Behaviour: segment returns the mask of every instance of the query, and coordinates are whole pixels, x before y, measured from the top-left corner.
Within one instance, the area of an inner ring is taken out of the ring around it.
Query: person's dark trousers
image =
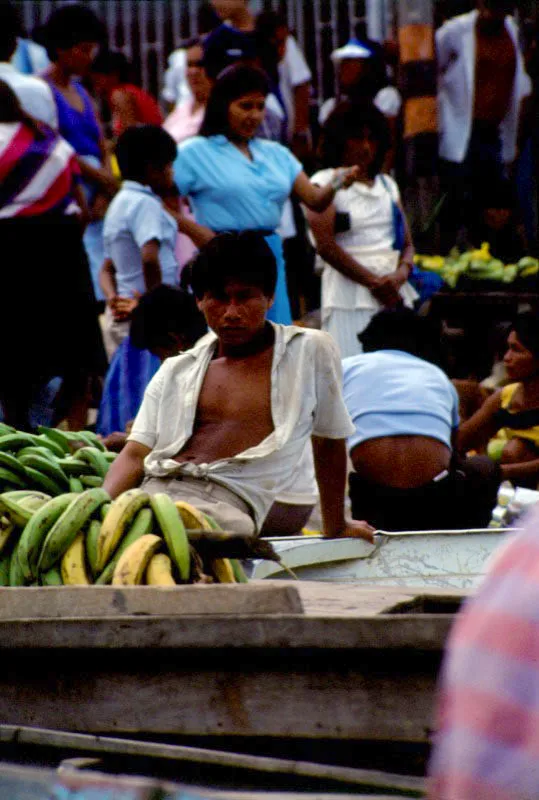
[[[495,506],[500,479],[498,464],[485,457],[478,456],[452,467],[445,477],[415,488],[405,489],[386,486],[367,480],[356,473],[349,473],[349,491],[353,519],[364,519],[379,530],[390,531],[467,529],[487,527]]]
[[[460,163],[440,159],[439,168],[441,193],[446,196],[440,214],[440,250],[442,255],[446,255],[453,246],[461,244],[466,234],[473,239],[473,221],[478,215],[484,194],[484,187],[490,182],[500,180],[505,176],[505,170],[501,155],[502,151],[499,129],[491,124],[476,121],[473,126],[467,152],[464,161]]]

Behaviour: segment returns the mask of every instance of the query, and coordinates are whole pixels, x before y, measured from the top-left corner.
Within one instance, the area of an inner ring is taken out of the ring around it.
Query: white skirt
[[[373,316],[378,313],[378,309],[345,309],[333,308],[324,312],[321,324],[321,328],[332,336],[338,345],[341,354],[341,358],[345,358],[360,354],[364,351],[357,337],[368,325]]]

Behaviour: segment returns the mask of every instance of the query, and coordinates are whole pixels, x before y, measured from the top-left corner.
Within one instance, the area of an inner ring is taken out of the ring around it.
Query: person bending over
[[[437,355],[432,344],[440,339],[429,320],[417,316],[408,308],[380,311],[360,336],[365,353],[343,360],[344,392],[345,403],[354,423],[355,431],[348,441],[349,453],[354,470],[349,477],[349,489],[353,515],[363,514],[380,530],[419,530],[482,527],[487,525],[496,500],[499,477],[496,465],[483,456],[458,464],[454,456],[454,444],[459,422],[457,392],[446,374],[433,363]]]
[[[151,493],[165,492],[175,499],[187,500],[213,516],[222,527],[250,537],[259,532],[275,497],[290,484],[311,435],[326,537],[351,536],[372,540],[372,529],[367,523],[345,519],[346,440],[354,430],[342,399],[340,358],[330,336],[321,332],[267,322],[266,317],[276,286],[276,259],[260,232],[222,233],[201,249],[192,269],[192,286],[199,305],[211,330],[193,349],[175,358],[168,358],[149,384],[127,444],[110,469],[103,487],[114,497],[138,484]]]

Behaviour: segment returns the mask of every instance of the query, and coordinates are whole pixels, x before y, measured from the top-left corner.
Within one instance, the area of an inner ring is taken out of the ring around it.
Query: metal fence
[[[157,94],[161,92],[163,72],[166,68],[168,56],[181,40],[197,34],[197,16],[203,0],[84,0],[106,24],[111,47],[122,51],[133,64],[143,87]],[[365,8],[367,0],[259,0],[252,3],[253,10],[272,9],[283,12],[305,55],[313,73],[313,102],[318,104],[332,91],[334,78],[329,53],[348,39],[357,23],[365,21]],[[55,7],[64,4],[67,0],[15,0],[21,12],[26,28],[30,32],[45,21]],[[390,7],[394,0],[375,0],[378,8]]]

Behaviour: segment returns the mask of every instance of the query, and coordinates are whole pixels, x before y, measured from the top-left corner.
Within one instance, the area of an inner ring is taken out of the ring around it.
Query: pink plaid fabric
[[[429,770],[429,800],[537,800],[539,796],[539,509],[528,515],[524,532],[513,535],[497,554],[485,580],[473,599],[469,600],[458,616],[449,639],[441,675],[436,735]]]

